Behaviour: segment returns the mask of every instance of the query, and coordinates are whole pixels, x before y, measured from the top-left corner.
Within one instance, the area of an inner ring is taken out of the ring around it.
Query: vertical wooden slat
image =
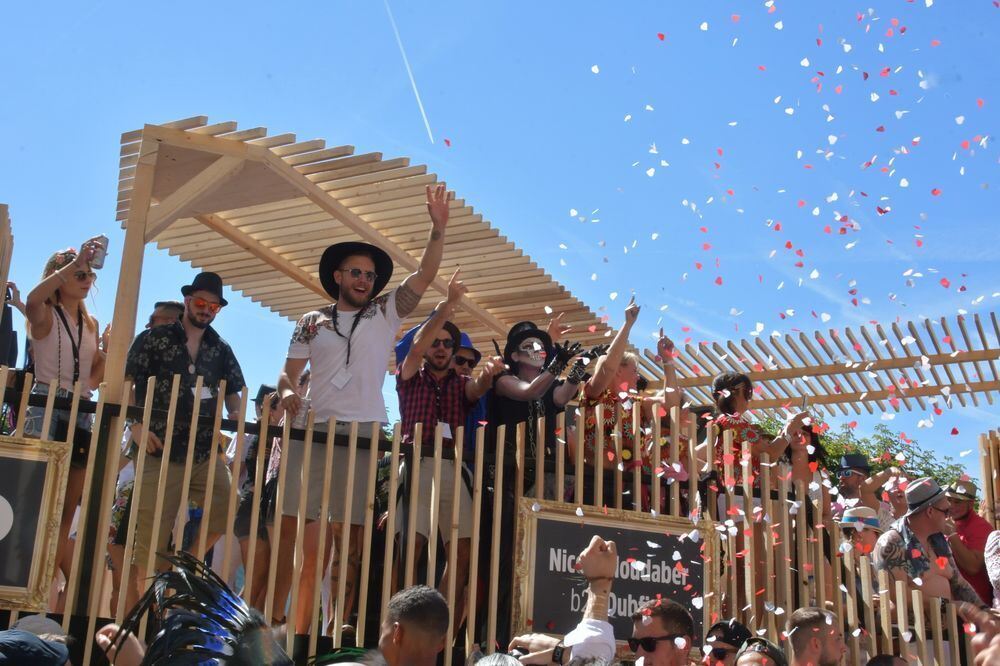
[[[187,452],[183,473],[181,488],[181,498],[174,528],[174,544],[178,551],[182,550],[184,528],[188,520],[189,511],[188,507],[195,446],[199,420],[201,403],[200,397],[202,392],[204,378],[199,375],[196,379],[194,395],[199,397],[193,401],[193,405]]]
[[[732,520],[734,524],[738,524],[731,512],[735,505],[734,486],[735,482],[733,444],[733,431],[728,429],[723,432],[723,466],[724,472],[722,482],[726,500],[726,516],[720,516],[719,520],[725,524],[728,520]],[[731,617],[742,617],[742,605],[740,601],[738,579],[739,564],[737,556],[739,537],[729,536],[730,545],[727,549],[728,569],[727,577],[730,613]]]
[[[771,497],[771,469],[769,456],[765,453],[760,456],[760,477],[763,517],[759,528],[763,536],[763,552],[759,555],[763,556],[765,580],[761,583],[764,590],[764,603],[765,611],[763,619],[758,618],[758,626],[762,625],[767,631],[767,638],[773,642],[778,642],[778,631],[775,613],[767,608],[772,608],[777,604],[776,595],[777,582],[775,574],[774,557],[776,549],[773,523],[777,514],[773,511]]]
[[[718,464],[715,458],[715,445],[719,432],[717,426],[712,421],[707,428],[706,439],[706,449],[707,471],[712,472],[718,470]],[[719,515],[718,498],[720,490],[719,485],[724,483],[724,479],[720,479],[714,484],[709,481],[706,494],[709,514],[712,519],[720,522],[724,522],[725,518]]]
[[[565,467],[566,445],[567,437],[565,421],[565,411],[557,413],[555,448],[556,478],[555,496],[553,500],[561,502],[566,501],[565,488]]]
[[[264,473],[268,464],[266,452],[269,448],[268,443],[271,439],[268,433],[270,413],[270,409],[263,409],[261,417],[258,423],[258,438],[255,468],[252,472],[254,476],[254,494],[256,506],[251,512],[250,525],[248,538],[247,559],[244,563],[244,581],[243,598],[248,605],[252,605],[254,573],[256,565],[256,555],[260,520],[265,518],[259,508],[263,503],[259,501],[264,491]],[[274,510],[274,524],[280,525],[281,519],[281,508],[276,506]]]
[[[227,530],[223,538],[223,554],[221,574],[222,579],[229,582],[231,562],[231,551],[233,544],[236,540],[233,533],[233,528],[239,501],[240,478],[246,453],[245,428],[249,395],[245,386],[240,395],[241,399],[237,424],[235,458],[232,462],[232,476],[227,507]],[[255,488],[254,497],[259,499],[260,491]],[[263,448],[258,446],[259,455],[263,456]],[[264,410],[270,411],[270,405],[265,403]],[[259,443],[264,442],[265,438],[259,438]],[[251,470],[247,470],[248,475]]]
[[[681,410],[679,406],[673,406],[670,412],[670,419],[671,427],[669,456],[671,480],[669,487],[670,502],[669,507],[669,515],[679,517],[681,512],[680,497],[680,483],[675,476],[678,469],[680,450],[680,439],[682,427],[681,416]],[[695,470],[691,469],[689,474],[698,475]],[[659,450],[659,441],[655,446]],[[656,422],[659,423],[659,418],[655,418]]]
[[[985,518],[995,530],[997,524],[996,519],[996,503],[994,495],[994,487],[993,478],[995,469],[991,464],[991,460],[988,435],[984,433],[979,435],[978,439],[979,443],[979,456],[981,475],[986,513]]]
[[[59,386],[59,382],[57,378],[53,383],[49,384],[45,404],[39,438],[45,440],[50,440],[50,433],[51,421],[54,409],[54,403]],[[72,442],[71,437],[72,429],[68,428],[66,441]]]
[[[834,611],[838,618],[845,618],[843,596],[841,591],[842,579],[842,570],[841,563],[842,559],[841,540],[842,534],[838,525],[834,522],[826,527],[830,542],[830,555],[831,587],[833,594],[832,600]],[[821,498],[825,497],[825,487],[821,487]]]
[[[24,436],[24,427],[25,417],[28,406],[28,402],[33,382],[33,376],[31,372],[26,372],[24,376],[24,383],[18,409],[15,430],[13,435],[16,439]]]
[[[904,634],[907,632],[908,622],[908,608],[907,581],[894,580],[896,604],[895,608],[896,612],[896,621],[899,632],[899,656],[908,661],[910,656],[910,647]]]
[[[635,399],[632,404],[631,415],[632,441],[633,445],[631,463],[633,467],[632,500],[632,507],[634,511],[643,512],[641,476],[643,465],[644,454],[643,433],[641,427],[641,418],[642,404],[639,399]],[[653,507],[657,512],[660,507]]]
[[[418,504],[419,482],[419,475],[421,463],[422,448],[420,444],[422,440],[422,424],[418,422],[413,427],[413,440],[411,460],[412,464],[408,472],[410,487],[406,543],[404,582],[404,587],[409,587],[413,585],[414,573],[416,530],[416,524]]]
[[[929,600],[930,604],[929,613],[930,613],[931,629],[933,639],[934,655],[935,662],[940,666],[945,665],[944,637],[942,617],[942,600],[938,597],[931,597]],[[953,665],[958,662],[953,662]]]
[[[778,550],[778,570],[781,574],[780,578],[781,584],[779,585],[781,605],[785,612],[790,614],[796,606],[793,579],[796,573],[801,577],[802,571],[796,572],[793,567],[792,554],[793,541],[790,508],[789,502],[790,490],[789,473],[786,466],[779,465],[779,518],[781,523],[780,532],[780,542]]]
[[[885,570],[878,570],[878,579],[880,602],[879,614],[881,622],[880,625],[882,633],[882,647],[884,652],[892,653],[893,649],[892,640],[892,619],[891,615],[892,605],[892,590],[891,583]]]
[[[292,578],[290,588],[290,600],[286,617],[286,649],[290,654],[293,649],[295,629],[297,625],[299,589],[305,557],[304,540],[304,533],[308,518],[308,499],[315,434],[315,411],[311,410],[307,411],[303,444],[303,456],[300,470],[295,470],[292,474],[300,474],[300,479],[296,526],[293,548]],[[283,513],[277,506],[275,512],[274,530],[280,530],[283,526]],[[321,552],[315,569],[323,569],[325,548],[320,548]],[[329,522],[325,516],[320,515],[315,518],[323,523]],[[315,614],[316,598],[314,597],[310,611]],[[286,452],[291,447],[285,447]]]
[[[913,628],[916,641],[916,646],[917,656],[920,664],[930,664],[930,659],[927,643],[927,628],[925,620],[924,603],[922,591],[917,588],[911,591],[911,600],[914,616],[914,621]]]
[[[387,608],[393,587],[398,583],[393,580],[394,566],[394,554],[395,526],[397,510],[397,488],[399,480],[400,448],[401,431],[399,422],[394,425],[390,459],[388,498],[388,515],[386,523],[386,537],[382,581],[380,622],[384,623],[386,619]]]
[[[802,481],[795,481],[793,485],[794,491],[794,500],[797,506],[794,525],[797,560],[799,606],[810,606],[814,591],[811,564],[809,556],[808,539],[809,528],[807,518],[807,511],[808,497],[804,500],[805,493]]]
[[[204,497],[202,503],[202,515],[195,554],[201,559],[205,558],[209,524],[213,502],[213,494],[216,472],[216,464],[218,460],[218,453],[221,430],[222,411],[226,394],[226,380],[221,380],[218,389],[218,398],[216,402],[216,411],[214,418],[210,451]]]
[[[950,602],[946,607],[946,617],[949,640],[949,646],[950,664],[960,664],[960,643],[965,640],[965,633],[959,629],[959,624],[957,620],[956,605]],[[965,653],[971,656],[970,652]]]
[[[656,516],[661,511],[661,491],[663,487],[663,479],[666,473],[662,467],[661,446],[663,441],[662,434],[662,420],[658,413],[653,417],[652,430],[651,462],[652,468],[650,496],[651,508]],[[694,468],[690,468],[692,474],[696,474]],[[672,420],[670,426],[674,428]]]
[[[336,419],[330,418],[327,423],[325,442],[324,474],[320,512],[318,517],[320,521],[313,581],[313,603],[309,637],[309,654],[315,654],[319,635],[323,632],[318,607],[322,599],[322,583],[325,571],[327,533],[330,528],[330,498],[332,482],[332,472],[335,447]],[[391,549],[393,541],[393,533],[390,525],[387,535],[387,546]],[[394,478],[398,475],[398,466],[392,470]],[[391,572],[391,550],[387,565]],[[394,508],[388,513],[393,517],[395,513],[394,505],[389,505]],[[393,487],[391,494],[393,501],[395,498],[395,488]],[[358,635],[363,637],[363,632],[359,631]],[[395,441],[398,448],[398,435]]]
[[[846,574],[846,581],[845,586],[847,599],[846,604],[846,614],[847,632],[845,636],[849,651],[851,663],[858,664],[862,663],[861,657],[859,627],[857,587],[857,573],[855,567],[854,549],[853,546],[843,554],[843,563]]]
[[[584,480],[585,475],[584,458],[586,421],[585,406],[582,400],[577,409],[576,429],[575,431],[576,437],[575,452],[575,478],[574,501],[579,507],[585,504],[584,493]],[[600,452],[595,455],[600,458]]]
[[[688,438],[689,443],[687,455],[688,483],[688,510],[690,515],[695,516],[699,519],[707,518],[704,512],[705,507],[700,507],[701,502],[698,490],[698,482],[700,474],[696,450],[697,442],[697,423],[695,419],[690,419]],[[701,510],[696,510],[698,506]]]
[[[343,519],[339,546],[339,562],[338,583],[336,601],[334,608],[334,645],[341,647],[342,619],[347,615],[345,598],[346,592],[347,570],[350,548],[351,519],[354,496],[354,484],[356,477],[358,422],[353,420],[350,425],[347,471],[347,486],[342,489],[345,494]]]
[[[536,439],[535,474],[534,482],[536,499],[545,500],[545,489],[544,476],[546,456],[545,455],[545,450],[548,443],[545,434],[545,417],[543,415],[538,417],[536,423],[532,424],[536,429]]]
[[[759,620],[756,611],[756,578],[757,556],[755,538],[753,484],[753,477],[750,456],[744,456],[740,462],[742,477],[742,486],[744,503],[743,510],[742,530],[744,540],[743,563],[743,591],[745,598],[740,606],[746,608],[745,622],[746,626],[758,626]]]
[[[457,624],[462,619],[457,617],[455,611],[458,607],[456,600],[456,582],[461,500],[461,488],[463,484],[462,463],[462,455],[464,444],[464,426],[459,426],[454,434],[454,481],[451,502],[451,522],[448,532],[449,536],[448,543],[449,550],[447,567],[448,575],[448,582],[445,595],[449,608],[453,610],[449,615],[449,622],[446,637],[444,654],[445,666],[451,666],[453,649],[454,634]]]
[[[479,558],[479,545],[480,538],[482,490],[482,480],[485,461],[485,428],[477,427],[476,434],[475,471],[474,476],[472,501],[473,499],[472,532],[469,572],[466,631],[466,645],[468,652],[472,651],[472,646],[475,641],[477,589]]]
[[[816,585],[816,606],[823,608],[827,608],[826,561],[824,550],[824,541],[823,534],[826,526],[821,522],[817,522],[813,527],[813,552],[814,574]],[[813,508],[814,519],[820,521],[822,516],[820,506],[808,499]]]
[[[497,606],[499,575],[499,551],[503,516],[502,514],[503,478],[504,472],[503,467],[506,426],[502,424],[497,427],[497,443],[495,463],[496,467],[496,475],[494,481],[494,497],[490,569],[488,610],[487,619],[487,650],[492,654],[496,644],[497,616]]]
[[[370,438],[370,449],[366,489],[366,507],[360,581],[358,596],[358,614],[356,636],[357,645],[363,645],[366,626],[370,572],[372,552],[372,537],[374,525],[375,488],[377,473],[377,464],[381,456],[379,446],[381,431],[380,423],[373,423]],[[456,435],[456,442],[464,442],[464,427],[459,429],[460,434]],[[392,542],[392,534],[387,532],[387,541]],[[382,564],[391,567],[391,560]],[[315,649],[311,649],[309,654],[315,654]]]
[[[264,608],[265,618],[276,618],[274,604],[276,577],[280,550],[283,516],[284,497],[287,484],[288,462],[291,437],[290,432],[292,419],[285,418],[283,423],[282,442],[284,447],[280,458],[275,495],[275,505],[273,527],[270,536],[270,559],[269,563]],[[277,617],[284,617],[284,600],[281,600],[282,612],[277,613]],[[294,473],[300,473],[297,469]]]
[[[615,457],[613,470],[614,482],[614,508],[621,511],[623,507],[623,496],[624,492],[623,477],[624,465],[625,461],[623,453],[624,449],[623,440],[623,407],[619,404],[614,407],[618,414],[618,417],[615,422],[612,438],[614,443],[615,451]]]
[[[427,546],[427,585],[432,588],[436,587],[436,564],[438,544],[438,521],[442,499],[441,474],[442,463],[443,431],[442,423],[438,422],[435,427],[432,484],[430,491],[429,516],[429,525],[426,542]]]
[[[873,655],[879,652],[877,639],[879,628],[876,619],[873,600],[877,592],[874,587],[872,576],[873,568],[868,555],[863,555],[858,558],[859,562],[861,581],[861,594],[864,616],[864,625],[869,633],[870,647],[870,654]]]
[[[595,412],[595,439],[594,468],[595,479],[594,480],[594,496],[593,507],[600,508],[604,505],[603,496],[604,466],[606,458],[604,441],[603,414],[604,407],[601,403],[594,406]]]

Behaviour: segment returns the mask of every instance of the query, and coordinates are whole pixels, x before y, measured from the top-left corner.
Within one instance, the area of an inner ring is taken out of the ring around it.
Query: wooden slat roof
[[[128,216],[140,150],[157,152],[146,238],[194,267],[219,273],[230,288],[291,320],[330,301],[316,276],[319,257],[328,244],[346,240],[369,240],[389,251],[397,267],[387,288],[393,288],[418,265],[431,226],[425,205],[425,186],[439,181],[424,165],[412,165],[408,158],[385,158],[379,153],[356,154],[352,146],[328,147],[322,139],[299,141],[294,134],[269,135],[264,127],[240,130],[235,122],[210,123],[203,115],[123,133],[122,137],[117,218],[124,223]],[[573,326],[574,338],[588,345],[605,341],[609,330],[599,317],[537,265],[458,195],[454,195],[439,279],[406,323],[407,327],[420,323],[442,297],[448,276],[460,264],[469,292],[466,305],[454,320],[482,352],[490,354],[494,337],[502,346],[508,328],[518,321],[532,320],[544,328],[550,316],[545,308],[564,313],[564,321]]]

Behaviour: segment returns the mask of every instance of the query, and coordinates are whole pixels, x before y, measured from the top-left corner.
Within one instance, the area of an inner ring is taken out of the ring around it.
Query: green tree
[[[888,426],[882,423],[877,424],[870,435],[860,437],[854,429],[845,424],[838,431],[827,427],[820,421],[820,428],[824,431],[820,436],[822,463],[832,471],[838,466],[840,457],[846,453],[859,453],[867,457],[874,472],[893,466],[900,467],[914,478],[926,476],[934,478],[943,486],[958,480],[965,474],[964,467],[948,456],[941,456],[920,446],[916,440],[892,431]],[[776,433],[781,429],[782,423],[778,418],[770,415],[760,419],[760,424],[766,431]]]

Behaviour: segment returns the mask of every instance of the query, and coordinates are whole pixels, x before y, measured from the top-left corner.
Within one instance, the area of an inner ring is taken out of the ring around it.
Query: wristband
[[[553,650],[552,657],[552,662],[561,666],[563,662],[565,647],[562,643],[558,643]]]

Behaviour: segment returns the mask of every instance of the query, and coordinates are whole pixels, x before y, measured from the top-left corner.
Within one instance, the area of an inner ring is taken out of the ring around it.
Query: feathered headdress
[[[233,666],[247,664],[292,665],[292,661],[274,640],[263,617],[230,589],[210,568],[189,553],[182,552],[177,555],[162,555],[175,568],[158,574],[145,594],[129,613],[111,644],[115,646],[126,633],[137,633],[140,620],[146,612],[152,612],[160,628],[146,652],[143,664],[179,666],[201,664]]]

